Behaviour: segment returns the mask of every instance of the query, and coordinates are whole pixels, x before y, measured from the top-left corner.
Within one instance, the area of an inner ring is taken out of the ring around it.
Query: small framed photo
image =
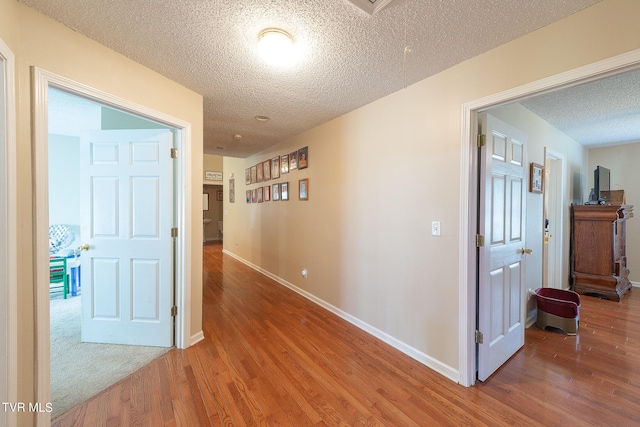
[[[281,200],[286,201],[284,200],[289,200],[288,184],[290,184],[288,182],[284,182],[280,184],[280,194]]]
[[[263,162],[263,180],[266,181],[270,180],[271,178],[271,160],[267,160]]]
[[[533,193],[538,193],[542,194],[544,190],[544,166],[534,163],[530,163],[530,172],[529,191]]]
[[[257,187],[257,201],[258,203],[262,203],[263,201],[263,187],[259,187],[258,189]]]
[[[264,187],[264,201],[270,201],[271,199],[271,186],[268,185]]]
[[[222,190],[218,190],[217,192],[216,190],[216,201],[223,201],[223,192]]]
[[[272,200],[275,201],[279,201],[280,199],[280,184],[272,184]]]
[[[251,183],[256,183],[257,181],[257,168],[256,166],[252,166],[250,169],[251,179]]]
[[[257,189],[252,189],[251,192],[251,199],[252,203],[257,203]]]
[[[229,202],[231,203],[235,203],[235,178],[231,178],[230,180],[229,178]]]
[[[308,147],[305,147],[298,150],[298,161],[297,163],[298,169],[304,169],[308,167],[309,158],[308,157]]]
[[[295,151],[289,154],[289,170],[295,170],[298,168],[297,163],[297,156],[298,152],[296,151]]]
[[[281,157],[277,156],[271,160],[272,170],[271,177],[272,179],[276,179],[280,177],[280,158]]]
[[[310,179],[307,178],[299,180],[299,200],[307,201],[308,200],[309,190],[309,180]]]
[[[249,168],[248,167],[245,171],[245,184],[247,185],[251,184],[251,169]]]
[[[255,182],[263,182],[263,165],[264,164],[260,163],[255,166],[257,170],[257,181]]]
[[[289,155],[287,154],[281,156],[281,174],[285,174],[289,172]]]
[[[251,203],[252,195],[252,194],[251,190],[246,190],[246,203],[249,204]]]

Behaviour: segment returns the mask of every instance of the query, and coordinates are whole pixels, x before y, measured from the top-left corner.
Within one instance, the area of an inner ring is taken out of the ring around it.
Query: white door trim
[[[50,401],[50,335],[48,267],[47,259],[49,254],[48,243],[49,204],[48,197],[48,88],[53,87],[178,129],[179,161],[175,172],[177,199],[177,222],[180,232],[176,242],[176,303],[178,310],[175,327],[176,333],[175,342],[177,348],[186,348],[191,345],[190,326],[191,304],[191,270],[189,266],[191,255],[191,191],[192,185],[189,167],[191,163],[191,124],[187,122],[154,110],[36,67],[32,67],[33,119],[34,123],[33,144],[34,161],[33,168],[35,186],[34,203],[35,218],[34,229],[34,242],[35,252],[34,261],[35,289],[36,367],[35,376],[37,401],[43,404]],[[37,414],[37,425],[50,425],[50,413],[42,412]]]
[[[476,278],[477,264],[475,242],[475,236],[477,232],[476,218],[477,206],[477,156],[476,141],[478,112],[497,106],[535,95],[617,74],[640,66],[640,49],[629,52],[498,93],[463,104],[462,108],[460,178],[460,202],[461,206],[459,252],[460,266],[467,266],[465,270],[461,267],[459,279],[459,312],[460,316],[459,329],[459,383],[465,386],[472,386],[476,380],[476,352],[475,347],[476,307]]]
[[[17,262],[17,226],[16,199],[17,195],[16,184],[16,107],[15,84],[15,58],[13,53],[5,43],[0,38],[0,62],[3,66],[4,81],[0,81],[3,86],[2,94],[4,98],[0,101],[4,106],[4,133],[2,137],[4,141],[4,161],[1,166],[3,175],[0,182],[4,187],[2,205],[7,208],[3,214],[3,222],[0,226],[6,230],[6,240],[0,242],[2,249],[0,253],[4,254],[4,267],[0,273],[0,315],[6,316],[3,323],[7,326],[3,332],[3,358],[6,362],[5,371],[2,375],[7,381],[0,385],[1,396],[9,402],[17,402]],[[0,426],[10,426],[16,424],[16,413],[9,411],[0,411]]]

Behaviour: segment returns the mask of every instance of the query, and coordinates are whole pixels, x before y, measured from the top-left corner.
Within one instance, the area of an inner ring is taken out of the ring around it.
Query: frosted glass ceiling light
[[[293,55],[293,39],[290,34],[282,30],[273,28],[269,28],[262,31],[259,35],[258,50],[263,59],[267,62],[273,65],[285,65],[291,62]]]

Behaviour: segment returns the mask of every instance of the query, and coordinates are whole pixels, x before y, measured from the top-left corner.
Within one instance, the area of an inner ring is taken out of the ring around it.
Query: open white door
[[[89,134],[81,143],[81,232],[82,244],[86,249],[81,255],[82,341],[87,342],[173,347],[173,289],[172,186],[171,131],[163,130],[148,130],[103,131]]]
[[[543,213],[545,222],[544,227],[543,257],[543,286],[561,289],[563,288],[563,270],[562,266],[563,246],[563,227],[565,219],[563,214],[564,198],[564,158],[562,154],[545,147],[545,172],[543,208]]]
[[[479,249],[479,309],[478,329],[483,336],[482,343],[478,343],[478,380],[484,381],[524,345],[524,302],[523,295],[525,274],[523,260],[525,250],[526,152],[526,134],[487,114],[482,114],[480,118],[482,125],[482,133],[486,135],[486,145],[482,150],[481,159],[480,234],[485,235],[485,245]]]

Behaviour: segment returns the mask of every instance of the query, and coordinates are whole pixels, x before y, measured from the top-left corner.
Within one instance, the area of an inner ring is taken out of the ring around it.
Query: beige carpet
[[[51,387],[52,419],[62,414],[82,402],[119,381],[149,363],[169,350],[168,348],[87,343],[81,343],[81,315],[80,296],[65,299],[51,299]]]

